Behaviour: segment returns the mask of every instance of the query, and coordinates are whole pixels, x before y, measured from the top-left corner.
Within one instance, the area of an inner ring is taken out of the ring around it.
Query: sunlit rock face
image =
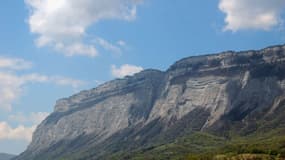
[[[87,151],[92,149],[97,151],[90,157],[97,159],[104,157],[104,155],[126,149],[133,149],[137,147],[154,143],[162,143],[161,140],[170,141],[184,134],[189,134],[193,131],[211,132],[218,135],[227,136],[227,132],[232,128],[236,129],[237,134],[248,134],[256,130],[255,121],[276,114],[276,110],[285,104],[285,46],[276,46],[257,51],[246,51],[237,53],[232,51],[209,55],[185,58],[172,65],[167,71],[147,70],[129,77],[108,82],[94,89],[83,91],[73,96],[57,101],[54,112],[40,124],[34,134],[33,139],[27,150],[15,159],[20,160],[36,160],[45,157],[56,159],[63,157],[71,152]]]

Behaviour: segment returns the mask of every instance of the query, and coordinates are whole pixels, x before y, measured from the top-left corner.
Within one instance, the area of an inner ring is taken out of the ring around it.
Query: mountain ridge
[[[88,91],[83,91],[68,98],[58,100],[53,113],[39,125],[33,136],[33,140],[26,151],[19,156],[16,160],[56,159],[67,157],[78,153],[80,157],[70,156],[76,159],[88,158],[93,159],[108,159],[106,155],[132,151],[141,148],[146,148],[173,142],[181,137],[193,134],[197,132],[209,133],[224,138],[232,138],[231,132],[239,136],[252,134],[267,127],[256,123],[264,121],[273,128],[282,128],[283,121],[282,116],[277,116],[284,106],[285,77],[284,73],[285,65],[285,45],[278,45],[259,50],[255,50],[237,52],[229,51],[216,54],[184,58],[171,65],[167,71],[151,70],[143,71],[134,75],[108,82]],[[281,123],[276,125],[275,120]]]

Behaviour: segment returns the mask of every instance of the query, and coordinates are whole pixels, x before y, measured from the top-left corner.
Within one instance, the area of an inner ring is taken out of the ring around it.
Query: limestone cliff
[[[217,135],[227,137],[229,130],[234,130],[238,134],[249,134],[266,126],[256,126],[255,121],[274,117],[280,108],[284,107],[285,97],[285,46],[274,46],[258,51],[252,51],[236,52],[230,51],[217,54],[185,58],[177,62],[166,71],[146,70],[133,76],[108,82],[94,89],[83,91],[73,96],[57,101],[54,112],[39,125],[33,136],[33,140],[26,151],[15,160],[30,160],[59,159],[70,154],[78,153],[86,157],[72,157],[76,159],[105,159],[108,154],[135,149],[139,147],[149,146],[175,140],[179,136],[189,134],[194,131],[199,131],[213,133]],[[277,123],[275,127],[282,124]]]

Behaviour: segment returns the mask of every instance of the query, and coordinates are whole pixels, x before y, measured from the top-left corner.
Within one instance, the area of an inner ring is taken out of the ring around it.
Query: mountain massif
[[[167,71],[151,70],[145,70],[132,76],[128,76],[124,78],[111,81],[97,87],[57,101],[54,112],[39,125],[34,133],[32,142],[25,151],[14,160],[104,160],[115,159],[120,160],[137,159],[190,159],[194,155],[241,153],[260,153],[275,156],[282,156],[285,152],[285,111],[285,45],[268,47],[264,49],[238,52],[231,51],[215,54],[191,57],[180,60],[171,66]]]

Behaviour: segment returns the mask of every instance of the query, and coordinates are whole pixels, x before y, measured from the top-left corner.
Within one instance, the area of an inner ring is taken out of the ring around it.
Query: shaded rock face
[[[195,131],[209,132],[228,137],[228,131],[234,128],[238,134],[250,134],[259,128],[253,123],[260,119],[270,118],[279,113],[279,109],[285,104],[285,46],[275,46],[258,51],[248,51],[236,53],[231,51],[218,54],[186,58],[177,62],[164,72],[155,70],[146,70],[133,76],[108,82],[94,89],[81,92],[71,97],[60,100],[56,103],[55,110],[49,117],[40,124],[34,134],[33,139],[27,150],[15,159],[22,160],[42,159],[46,157],[53,159],[58,159],[73,152],[86,152],[93,150],[92,155],[87,155],[93,159],[103,159],[107,154],[125,150],[130,150],[140,147],[163,143],[171,141],[180,136]]]

